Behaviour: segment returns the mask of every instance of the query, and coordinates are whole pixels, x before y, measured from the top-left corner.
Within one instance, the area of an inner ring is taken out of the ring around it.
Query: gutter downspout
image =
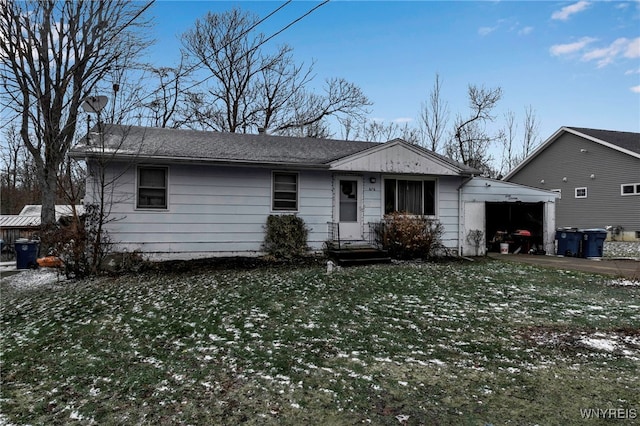
[[[473,174],[462,181],[462,183],[458,186],[457,190],[458,194],[458,250],[458,256],[463,257],[463,242],[464,234],[463,236],[464,220],[464,216],[462,206],[463,206],[462,199],[462,188],[475,177]]]

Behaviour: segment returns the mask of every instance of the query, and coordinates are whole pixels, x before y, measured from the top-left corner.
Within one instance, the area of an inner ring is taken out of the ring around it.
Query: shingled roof
[[[640,133],[617,131],[594,129],[589,128],[567,127],[585,135],[590,136],[599,140],[619,147],[620,148],[640,154]]]
[[[502,180],[509,180],[532,160],[536,157],[565,133],[570,133],[610,148],[638,158],[640,158],[640,133],[617,131],[575,127],[568,127],[564,126],[558,130],[550,137],[538,147],[526,158],[506,175]]]
[[[71,150],[71,154],[75,159],[100,155],[104,152],[114,157],[174,161],[218,162],[319,167],[324,168],[334,161],[382,145],[376,142],[352,141],[298,137],[278,136],[189,130],[115,125],[105,125],[103,131],[104,151],[98,142],[99,135],[95,128]],[[477,173],[477,171],[453,160],[425,149],[419,148],[467,173]]]
[[[252,163],[316,165],[324,165],[336,159],[351,155],[380,144],[368,142],[277,136],[175,129],[112,125],[107,125],[104,130],[104,146],[108,151],[117,152],[117,156],[162,159],[239,162]],[[96,140],[99,136],[94,127],[88,138],[84,138],[79,145],[72,149],[72,155],[77,157],[99,153]]]

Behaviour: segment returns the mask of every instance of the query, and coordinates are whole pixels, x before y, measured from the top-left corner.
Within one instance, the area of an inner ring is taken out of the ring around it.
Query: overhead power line
[[[248,53],[252,52],[265,44],[272,39],[285,31],[315,11],[329,2],[331,0],[325,0],[318,4],[271,35],[263,40],[251,49]],[[248,33],[260,23],[265,21],[268,18],[293,1],[289,0],[250,28],[245,31],[225,46],[228,46]],[[213,75],[209,75],[203,79],[198,81],[191,85],[182,90],[189,90],[204,83],[213,77]],[[155,91],[139,100],[142,101],[157,93],[159,91]],[[197,65],[190,68],[189,72],[201,65],[205,61],[201,60]],[[167,85],[175,82],[180,77],[176,77],[168,82]],[[181,75],[186,75],[186,72]]]

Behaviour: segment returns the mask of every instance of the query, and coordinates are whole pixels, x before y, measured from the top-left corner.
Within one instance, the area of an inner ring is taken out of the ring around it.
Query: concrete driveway
[[[526,263],[556,269],[575,270],[580,271],[596,273],[637,280],[640,280],[640,261],[624,259],[613,259],[603,258],[599,260],[580,258],[542,255],[508,254],[490,253],[487,255],[494,259],[505,261]]]

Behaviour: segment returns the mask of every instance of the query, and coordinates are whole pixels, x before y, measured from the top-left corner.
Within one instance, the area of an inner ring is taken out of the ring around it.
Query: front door
[[[356,177],[340,177],[336,179],[337,189],[336,199],[337,215],[339,226],[340,240],[362,240],[361,203],[361,195],[362,189],[361,180]]]

